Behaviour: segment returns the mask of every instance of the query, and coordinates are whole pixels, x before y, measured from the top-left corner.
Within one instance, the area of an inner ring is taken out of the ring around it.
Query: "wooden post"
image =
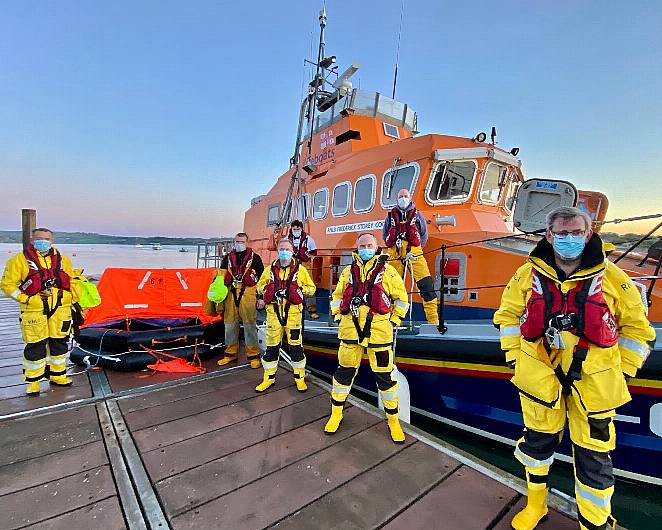
[[[25,250],[30,244],[32,235],[32,231],[37,227],[36,222],[36,210],[32,209],[22,209],[22,228],[23,250]]]

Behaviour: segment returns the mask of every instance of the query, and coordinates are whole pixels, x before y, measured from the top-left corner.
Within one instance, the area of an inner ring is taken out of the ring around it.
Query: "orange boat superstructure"
[[[264,258],[272,259],[274,230],[286,235],[286,222],[295,219],[305,220],[306,231],[316,240],[320,252],[312,267],[313,279],[322,290],[334,285],[338,267],[348,263],[357,235],[362,232],[373,232],[381,242],[382,224],[388,210],[394,206],[398,190],[409,187],[417,207],[427,221],[430,238],[425,249],[430,268],[438,283],[441,275],[441,246],[446,245],[444,280],[446,287],[447,318],[489,318],[499,302],[503,286],[523,261],[535,237],[525,238],[513,227],[512,210],[518,187],[525,179],[521,162],[515,155],[488,142],[482,134],[476,139],[436,134],[416,135],[417,116],[409,106],[374,92],[354,89],[315,119],[311,134],[302,139],[299,146],[302,162],[286,171],[267,194],[255,198],[245,216],[244,228],[250,234],[255,248]],[[608,201],[604,195],[594,192],[582,192],[579,203],[587,208],[597,221],[604,219]],[[661,304],[654,304],[651,317],[657,321],[662,320]],[[483,243],[472,242],[509,235],[519,237]],[[638,275],[654,272],[650,267],[632,271]],[[423,319],[415,310],[414,319]],[[287,198],[291,186],[295,189]]]
[[[529,231],[531,226],[544,226],[544,214],[558,204],[576,204],[587,211],[596,222],[603,221],[609,202],[602,193],[587,191],[579,193],[570,183],[530,182],[522,188],[540,187],[536,201],[520,201],[526,212],[514,221],[513,208],[525,178],[517,147],[506,151],[496,145],[496,130],[492,128],[489,142],[485,132],[470,138],[436,134],[417,135],[417,115],[408,105],[378,93],[353,88],[350,79],[360,67],[354,64],[339,76],[335,56],[325,56],[326,12],[320,12],[320,36],[317,61],[308,63],[317,68],[301,106],[294,152],[290,162],[290,169],[280,176],[267,194],[254,198],[245,216],[244,229],[251,236],[253,246],[266,260],[275,258],[274,239],[287,235],[287,224],[296,218],[305,222],[305,230],[317,241],[318,253],[312,264],[312,275],[323,303],[326,290],[333,288],[341,266],[349,263],[357,236],[362,232],[374,233],[380,242],[383,223],[388,210],[395,206],[399,189],[408,188],[417,207],[427,220],[429,239],[424,251],[438,290],[444,284],[444,307],[448,319],[489,319],[500,301],[502,289],[538,238],[524,236],[516,227]],[[634,260],[624,260],[620,263],[635,276],[654,275],[654,266],[636,268]],[[662,303],[656,303],[651,309],[651,320],[662,321]],[[414,297],[413,320],[423,320],[419,297]],[[661,289],[657,287],[650,298],[660,298]]]

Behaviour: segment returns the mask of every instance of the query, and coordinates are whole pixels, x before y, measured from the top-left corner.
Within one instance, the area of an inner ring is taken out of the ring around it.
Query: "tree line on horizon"
[[[159,243],[163,245],[196,245],[200,243],[215,243],[227,238],[203,238],[181,237],[154,236],[144,237],[107,235],[95,233],[79,232],[66,232],[56,232],[56,239],[57,243],[72,244],[122,244],[129,245]],[[0,243],[22,243],[22,232],[14,230],[0,230]]]

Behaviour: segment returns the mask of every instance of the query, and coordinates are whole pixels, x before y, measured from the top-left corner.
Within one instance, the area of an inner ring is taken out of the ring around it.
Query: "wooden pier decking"
[[[0,298],[0,513],[3,528],[102,529],[228,528],[233,530],[266,528],[293,529],[504,529],[523,502],[516,479],[495,473],[483,474],[490,466],[471,459],[411,429],[405,444],[397,445],[390,440],[385,422],[372,408],[352,399],[338,434],[328,437],[321,431],[329,412],[329,393],[325,385],[312,382],[306,394],[296,392],[290,372],[279,370],[277,382],[264,396],[253,391],[262,374],[241,362],[223,371],[210,362],[211,373],[193,377],[107,373],[100,370],[75,376],[75,384],[68,389],[43,387],[40,397],[26,398],[20,376],[22,352],[15,303]],[[552,510],[542,529],[576,529],[577,522]]]

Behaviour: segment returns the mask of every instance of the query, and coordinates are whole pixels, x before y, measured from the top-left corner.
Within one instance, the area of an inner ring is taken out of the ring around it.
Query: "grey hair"
[[[575,218],[576,217],[580,217],[584,219],[587,231],[592,227],[592,220],[586,212],[576,207],[558,207],[547,214],[546,219],[546,225],[548,230],[550,230],[557,219],[562,219],[566,220]]]
[[[291,240],[287,238],[283,238],[281,239],[280,239],[277,246],[280,246],[280,244],[285,243],[287,243],[294,251],[294,246]]]

